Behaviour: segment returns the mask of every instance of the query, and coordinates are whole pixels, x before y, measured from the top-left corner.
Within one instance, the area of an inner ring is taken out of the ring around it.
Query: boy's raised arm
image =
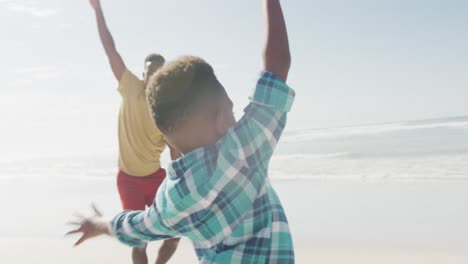
[[[112,36],[106,24],[103,12],[101,7],[100,0],[90,0],[90,4],[91,4],[95,11],[98,28],[99,34],[102,44],[104,48],[113,72],[115,78],[119,81],[125,72],[126,66],[121,56],[116,49],[116,47]]]
[[[285,21],[281,7],[280,0],[262,0],[264,17],[265,37],[265,44],[263,54],[264,66],[266,71],[269,71],[275,74],[284,81],[286,81],[289,71],[291,63],[291,58],[287,31]]]

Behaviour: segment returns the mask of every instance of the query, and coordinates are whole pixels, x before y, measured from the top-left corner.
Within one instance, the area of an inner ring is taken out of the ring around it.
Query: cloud
[[[227,63],[218,63],[215,62],[211,64],[214,65],[217,70],[227,70],[231,68],[231,65]]]
[[[73,25],[68,23],[63,23],[58,25],[59,30],[65,30],[73,28]]]
[[[12,12],[20,13],[36,17],[49,17],[54,16],[58,14],[60,10],[56,8],[44,7],[38,7],[37,2],[27,1],[21,1],[21,3],[18,1],[4,0],[0,0],[0,4],[5,5],[6,9]]]
[[[13,81],[12,81],[8,83],[8,86],[15,87],[19,88],[28,87],[32,85],[33,85],[34,81],[29,79],[18,79]]]
[[[39,24],[34,24],[30,27],[35,30],[39,30],[41,27],[41,25]]]
[[[12,70],[7,86],[22,89],[27,89],[31,88],[40,83],[56,82],[56,81],[61,79],[65,74],[65,70],[57,66],[51,65],[46,66],[27,66],[15,69]]]
[[[26,67],[18,69],[14,72],[20,76],[28,76],[28,78],[33,80],[40,81],[47,81],[56,80],[60,78],[64,73],[65,72],[61,69],[55,66],[39,66],[35,67]]]

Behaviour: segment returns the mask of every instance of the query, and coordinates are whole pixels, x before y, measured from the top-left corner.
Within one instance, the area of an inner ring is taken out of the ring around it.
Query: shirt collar
[[[186,171],[190,170],[197,163],[204,162],[208,159],[210,159],[211,155],[216,155],[219,151],[221,145],[227,135],[232,132],[233,128],[230,128],[224,137],[220,138],[215,144],[201,147],[195,149],[176,160],[171,163],[168,168],[168,175],[170,179],[174,180],[183,177]]]
[[[197,163],[205,159],[206,159],[206,153],[210,146],[206,146],[204,147],[199,147],[184,155],[180,158],[172,162],[168,169],[168,174],[169,178],[173,180],[181,177]]]

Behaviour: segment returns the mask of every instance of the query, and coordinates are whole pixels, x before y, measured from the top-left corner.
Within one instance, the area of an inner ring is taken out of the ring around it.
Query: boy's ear
[[[218,136],[221,136],[225,134],[229,128],[225,119],[226,118],[222,111],[218,111],[216,114],[215,120],[216,132]]]

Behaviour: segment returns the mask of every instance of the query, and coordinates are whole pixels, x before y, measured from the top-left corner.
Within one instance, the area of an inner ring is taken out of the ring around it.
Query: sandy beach
[[[20,239],[1,239],[0,244],[2,251],[0,258],[1,263],[48,263],[52,264],[65,263],[72,264],[95,263],[113,263],[118,264],[130,263],[130,252],[126,247],[108,239],[100,239],[89,243],[79,248],[71,248],[72,240]],[[399,263],[418,264],[463,264],[468,263],[468,250],[440,249],[423,249],[389,248],[337,247],[329,246],[325,247],[317,245],[302,245],[296,248],[296,263],[310,263],[337,264],[341,263],[370,264],[378,263],[387,264]],[[184,240],[171,263],[175,264],[198,263],[189,242]],[[154,243],[150,245],[156,248],[159,243]],[[154,259],[154,254],[150,257]]]
[[[409,264],[426,263],[468,263],[468,215],[465,210],[468,199],[468,183],[412,182],[380,182],[274,181],[273,183],[282,199],[290,221],[296,250],[296,263],[405,263]],[[3,181],[0,185],[1,208],[3,212],[9,212],[11,217],[4,217],[0,226],[0,263],[48,263],[52,264],[71,263],[129,263],[129,249],[111,238],[99,238],[78,248],[72,248],[73,238],[65,238],[61,235],[68,229],[64,224],[75,210],[85,210],[90,201],[96,201],[107,215],[117,212],[119,207],[111,180],[91,182],[62,182],[49,189],[41,188],[41,183]],[[184,239],[172,263],[196,263],[196,257],[189,241]],[[15,207],[7,198],[10,191],[33,198],[17,202]],[[21,210],[32,203],[36,204],[29,211]],[[156,249],[159,243],[155,242],[151,245]],[[51,195],[58,199],[50,199]]]

